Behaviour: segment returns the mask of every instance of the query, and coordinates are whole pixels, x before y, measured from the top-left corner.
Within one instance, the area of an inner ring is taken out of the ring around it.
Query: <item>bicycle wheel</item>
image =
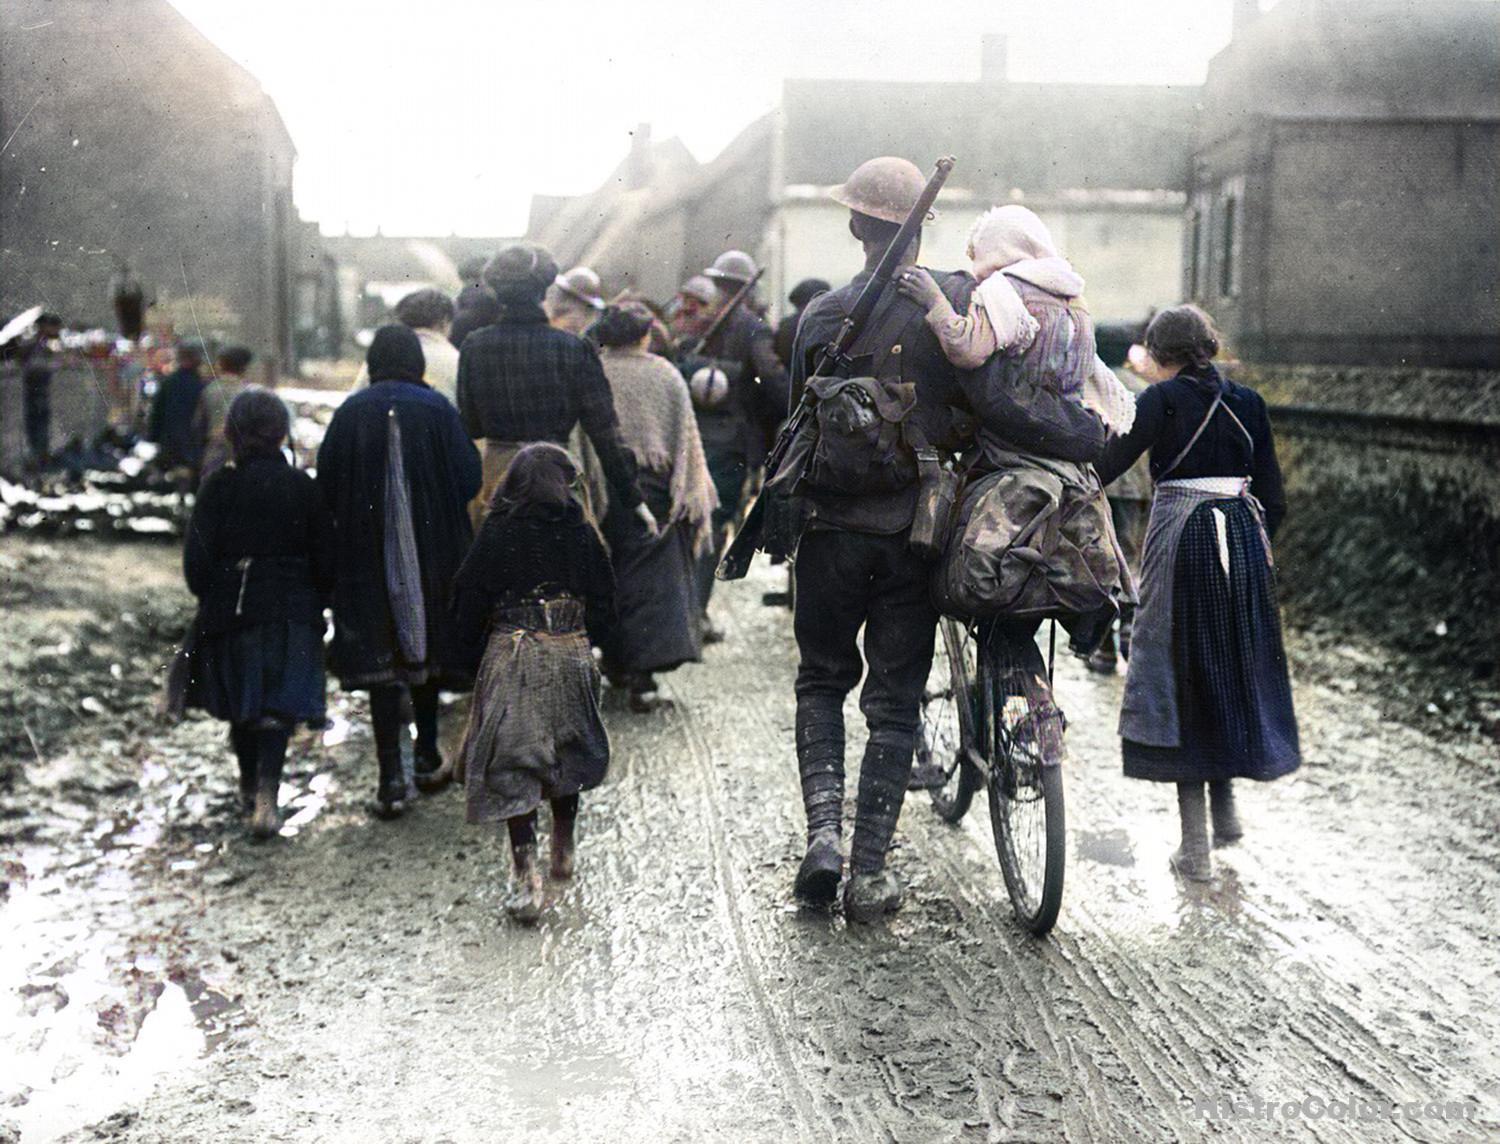
[[[946,617],[940,621],[938,643],[923,700],[922,719],[917,748],[917,763],[936,762],[948,776],[943,786],[930,792],[934,809],[945,822],[958,823],[968,811],[980,783],[979,775],[967,756],[977,737],[974,705],[976,672],[976,643],[972,632],[958,621]]]
[[[1056,707],[1047,675],[1026,664],[1010,650],[991,641],[986,644],[983,688],[986,730],[995,747],[987,787],[993,834],[1003,877],[1017,917],[1028,930],[1041,936],[1055,925],[1061,903],[1065,863],[1065,817],[1061,765],[1063,717]]]

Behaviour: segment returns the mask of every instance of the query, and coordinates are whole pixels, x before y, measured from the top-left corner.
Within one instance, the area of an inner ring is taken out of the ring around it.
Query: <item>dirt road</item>
[[[256,846],[232,820],[232,764],[216,724],[152,725],[149,690],[130,682],[159,663],[187,605],[170,547],[38,546],[0,540],[6,611],[0,684],[17,692],[7,720],[47,701],[64,713],[3,740],[21,766],[0,802],[0,852],[7,866],[0,930],[0,1140],[515,1140],[1459,1140],[1500,1134],[1500,837],[1500,753],[1489,738],[1439,741],[1384,719],[1357,680],[1379,654],[1361,646],[1302,652],[1297,695],[1308,763],[1292,780],[1242,792],[1247,841],[1222,855],[1215,884],[1186,890],[1166,868],[1177,825],[1171,791],[1121,778],[1113,729],[1121,684],[1062,664],[1059,693],[1070,717],[1068,877],[1062,918],[1049,940],[1030,939],[1011,921],[982,805],[959,830],[942,826],[919,795],[905,809],[892,862],[909,887],[907,905],[886,928],[854,929],[790,901],[802,826],[791,746],[793,652],[786,615],[759,602],[777,578],[765,570],[720,597],[728,641],[669,681],[675,709],[644,717],[607,709],[616,757],[606,786],[585,800],[578,883],[556,891],[544,924],[528,932],[501,920],[506,854],[496,833],[463,826],[461,795],[445,791],[396,824],[372,822],[361,809],[375,778],[361,703],[341,699],[330,731],[297,739],[287,779],[288,837]],[[75,669],[63,644],[92,651]],[[445,716],[456,736],[464,705]]]

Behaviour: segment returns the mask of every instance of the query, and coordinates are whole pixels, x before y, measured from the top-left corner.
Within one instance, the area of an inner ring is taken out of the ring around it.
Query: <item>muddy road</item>
[[[1246,843],[1221,853],[1216,883],[1186,889],[1168,873],[1177,820],[1170,790],[1123,780],[1112,730],[1122,682],[1061,665],[1060,696],[1070,716],[1069,861],[1063,916],[1050,939],[1032,940],[1012,922],[981,804],[960,829],[942,826],[919,795],[907,802],[891,863],[908,885],[907,905],[885,928],[857,929],[791,902],[802,819],[791,746],[793,650],[786,615],[759,602],[778,577],[764,569],[719,597],[728,641],[669,679],[673,709],[642,717],[608,705],[615,759],[607,785],[584,801],[577,883],[552,892],[544,924],[528,931],[503,921],[506,852],[498,832],[464,826],[460,793],[447,790],[391,825],[365,815],[375,770],[361,699],[338,698],[329,729],[294,740],[282,801],[291,816],[281,839],[254,845],[235,823],[232,764],[220,726],[195,719],[167,729],[152,719],[152,681],[189,609],[171,545],[41,544],[1,539],[0,738],[0,1140],[750,1140],[1470,1140],[1500,1135],[1500,749],[1483,729],[1435,737],[1389,719],[1365,683],[1381,662],[1373,648],[1292,640],[1307,764],[1293,779],[1241,793]],[[449,739],[461,732],[462,701],[445,712]]]

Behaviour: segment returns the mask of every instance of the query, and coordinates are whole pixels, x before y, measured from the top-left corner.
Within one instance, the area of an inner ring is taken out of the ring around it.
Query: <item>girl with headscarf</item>
[[[647,530],[636,515],[612,505],[603,525],[618,580],[619,623],[604,646],[605,670],[613,683],[627,689],[632,710],[647,712],[659,704],[654,675],[701,658],[701,610],[697,604],[695,558],[708,551],[712,543],[712,515],[719,502],[705,459],[687,386],[677,369],[648,350],[655,315],[639,302],[627,302],[607,309],[594,328],[619,421],[621,441],[635,460],[646,505],[662,526],[658,534]]]
[[[523,447],[509,465],[454,584],[460,628],[472,641],[472,659],[480,660],[468,722],[459,755],[470,823],[507,823],[516,880],[506,910],[521,923],[536,922],[542,908],[542,877],[536,847],[537,810],[544,799],[550,803],[552,818],[550,875],[557,880],[571,879],[574,867],[574,830],[581,792],[599,785],[607,768],[610,747],[597,705],[599,677],[589,643],[606,639],[613,617],[614,581],[609,558],[576,493],[579,472],[565,449],[541,442]]]
[[[464,690],[469,682],[462,641],[449,607],[449,588],[473,537],[466,506],[481,484],[479,456],[451,402],[424,383],[425,359],[416,333],[402,325],[388,325],[379,329],[366,355],[371,385],[351,394],[337,410],[318,454],[318,481],[333,515],[337,574],[333,603],[335,629],[331,663],[346,689],[369,689],[379,775],[375,811],[384,818],[401,814],[411,794],[402,757],[403,706],[409,697],[416,727],[414,770],[418,789],[437,790],[452,776],[438,748],[438,689]]]
[[[1260,395],[1223,377],[1212,362],[1219,352],[1219,339],[1208,316],[1190,304],[1158,312],[1143,337],[1153,383],[1142,393],[1133,430],[1110,441],[1098,466],[1102,479],[1111,482],[1148,450],[1155,489],[1142,556],[1142,583],[1119,725],[1126,777],[1176,783],[1182,840],[1170,862],[1181,877],[1204,882],[1213,876],[1206,810],[1212,811],[1212,846],[1226,846],[1243,836],[1231,785],[1235,778],[1272,781],[1300,765],[1300,747],[1277,604],[1270,540],[1286,513],[1286,502],[1266,405]]]
[[[1095,411],[1113,432],[1128,432],[1134,415],[1133,396],[1094,352],[1092,325],[1081,302],[1085,281],[1058,249],[1046,225],[1034,212],[1020,205],[1010,204],[989,209],[976,221],[969,238],[968,251],[976,284],[967,313],[959,316],[928,272],[914,266],[904,272],[898,282],[902,292],[927,308],[927,322],[937,336],[949,361],[963,369],[979,369],[993,354],[1023,355],[1038,341],[1074,339],[1079,332],[1087,336],[1077,340],[1077,361],[1042,375],[1062,396],[1082,403]]]
[[[311,476],[290,466],[281,450],[290,429],[287,408],[271,391],[256,387],[245,390],[230,403],[223,428],[233,461],[215,471],[201,487],[188,530],[184,554],[185,579],[199,601],[186,695],[186,702],[230,723],[230,740],[239,764],[241,806],[256,836],[267,837],[279,830],[277,799],[290,732],[298,721],[320,722],[324,716],[323,610],[333,579],[328,513]]]

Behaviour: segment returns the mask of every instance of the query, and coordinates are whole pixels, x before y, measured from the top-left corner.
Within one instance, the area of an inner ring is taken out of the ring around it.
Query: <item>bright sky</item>
[[[303,217],[317,220],[326,233],[446,234],[513,235],[523,232],[532,193],[581,193],[597,186],[625,154],[633,126],[648,121],[657,140],[679,135],[699,160],[709,159],[755,118],[776,105],[784,78],[878,78],[971,81],[978,77],[982,33],[1008,34],[1011,78],[1030,82],[1201,83],[1209,59],[1229,38],[1232,0],[994,0],[947,6],[924,0],[762,0],[737,5],[687,0],[268,0],[171,0],[204,33],[257,77],[279,107],[299,152],[295,194]]]

